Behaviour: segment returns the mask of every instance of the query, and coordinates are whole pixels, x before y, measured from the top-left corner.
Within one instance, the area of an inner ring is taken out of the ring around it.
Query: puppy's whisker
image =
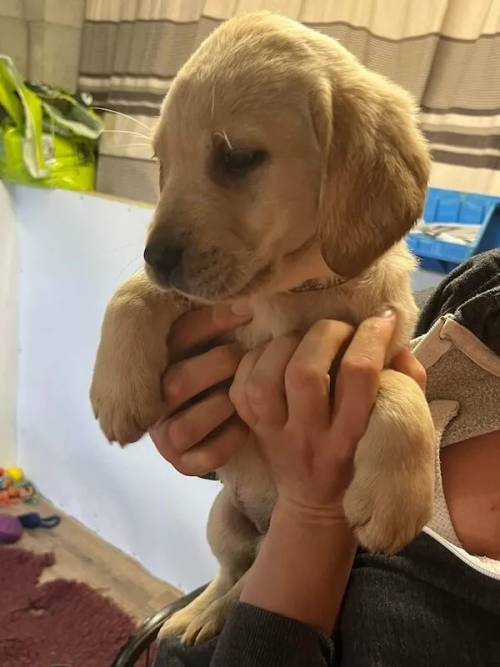
[[[226,132],[224,131],[223,130],[223,135],[226,143],[230,150],[233,150],[233,145],[232,145]]]
[[[97,106],[90,107],[95,110],[98,110],[117,115],[131,121],[135,123],[147,131],[151,131],[151,128],[144,123],[143,123],[136,118],[130,115],[111,109],[103,107]]]
[[[137,255],[131,259],[119,272],[117,277],[120,278],[124,273],[128,271],[133,264],[137,262],[142,261],[142,255]],[[141,267],[134,269],[132,273],[136,274],[140,272],[142,267]]]
[[[129,144],[125,143],[121,144],[114,144],[108,148],[135,148],[139,147],[151,149],[151,143],[147,143],[143,142],[145,143],[133,143]]]
[[[109,252],[115,253],[130,248],[137,248],[137,246],[143,246],[144,242],[142,240],[138,242],[137,241],[133,241],[119,245],[113,247]]]
[[[126,267],[117,273],[115,279],[120,283],[125,281],[134,276],[139,274],[143,271],[143,267]]]
[[[126,134],[139,137],[147,141],[151,141],[151,138],[141,133],[132,131],[131,130],[109,129],[105,129],[101,132],[104,133],[109,133]]]
[[[211,104],[211,113],[210,115],[212,121],[214,117],[215,103],[215,87],[214,85],[212,89]]]
[[[215,131],[215,135],[221,137],[224,141],[228,148],[232,151],[234,148],[225,130],[221,130],[216,132]]]
[[[142,245],[139,243],[130,243],[122,246],[113,247],[109,250],[103,250],[100,252],[96,252],[94,256],[96,261],[105,260],[111,256],[115,257],[117,253],[124,252],[128,249],[132,247],[137,248],[138,245]],[[128,262],[127,266],[136,260],[141,255],[137,255],[136,257]],[[120,269],[120,273],[121,271],[124,269]]]

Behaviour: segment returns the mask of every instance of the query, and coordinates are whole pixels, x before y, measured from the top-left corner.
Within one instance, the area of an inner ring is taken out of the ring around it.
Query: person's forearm
[[[279,503],[273,514],[270,528],[254,564],[248,573],[241,597],[241,601],[297,620],[321,630],[328,636],[333,632],[351,569],[356,549],[356,542],[349,527],[344,519],[281,507]]]

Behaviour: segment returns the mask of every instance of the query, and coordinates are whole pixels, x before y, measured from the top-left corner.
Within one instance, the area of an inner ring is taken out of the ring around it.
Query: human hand
[[[380,316],[367,319],[357,329],[338,321],[324,320],[317,322],[303,337],[295,335],[283,336],[248,353],[240,363],[229,395],[239,415],[252,431],[262,454],[269,465],[278,490],[278,505],[316,515],[336,518],[343,517],[342,500],[353,473],[353,460],[357,444],[364,434],[376,398],[380,374],[395,327],[396,315],[389,308]],[[426,373],[409,351],[403,351],[396,357],[393,367],[411,377],[423,387]],[[330,377],[330,368],[342,356],[334,381]]]
[[[250,313],[234,314],[229,306],[224,304],[188,312],[175,322],[170,333],[168,343],[169,354],[173,362],[169,367],[163,379],[163,390],[170,417],[154,425],[149,433],[160,454],[180,472],[186,475],[205,475],[222,466],[245,441],[248,436],[248,429],[235,414],[235,409],[228,396],[224,383],[231,381],[244,352],[237,343],[218,345],[201,354],[194,351],[250,320]]]

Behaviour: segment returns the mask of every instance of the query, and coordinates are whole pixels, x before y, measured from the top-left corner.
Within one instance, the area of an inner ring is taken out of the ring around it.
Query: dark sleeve
[[[426,333],[437,319],[447,314],[453,314],[456,320],[471,331],[475,336],[496,353],[500,355],[500,247],[475,256],[457,267],[447,275],[437,288],[422,310],[417,326],[415,337]]]
[[[333,643],[323,635],[312,628],[295,620],[241,602],[235,605],[221,634],[209,667],[327,667],[333,665]]]

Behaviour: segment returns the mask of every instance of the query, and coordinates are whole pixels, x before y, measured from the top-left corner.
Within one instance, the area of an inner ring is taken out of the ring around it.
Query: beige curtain
[[[28,79],[42,81],[52,85],[64,88],[72,92],[76,90],[79,67],[80,41],[85,5],[85,0],[66,0],[58,2],[51,0],[0,0],[0,52],[11,57],[22,76]]]
[[[83,32],[79,84],[81,89],[92,92],[97,104],[132,116],[138,123],[116,116],[107,118],[108,128],[121,131],[104,135],[98,185],[105,191],[151,201],[155,198],[155,179],[147,136],[158,114],[162,98],[178,69],[205,37],[223,21],[235,15],[261,9],[273,10],[294,18],[339,40],[367,66],[386,75],[412,92],[422,109],[421,121],[434,155],[433,185],[500,195],[500,0],[277,0],[88,0]]]

